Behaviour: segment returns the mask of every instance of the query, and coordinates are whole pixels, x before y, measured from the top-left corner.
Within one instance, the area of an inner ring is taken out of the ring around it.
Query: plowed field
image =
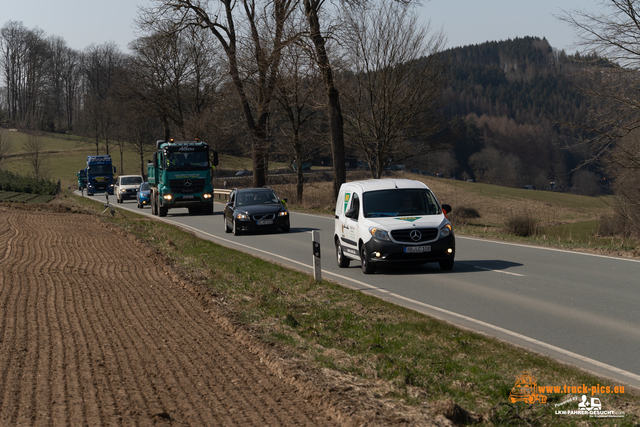
[[[195,290],[178,278],[159,256],[133,237],[115,229],[91,215],[58,212],[54,209],[20,208],[0,204],[0,426],[30,425],[39,426],[141,426],[160,425],[183,426],[303,426],[398,425],[451,425],[442,416],[434,423],[418,413],[410,414],[346,395],[350,386],[336,387],[325,380],[300,381],[296,373],[286,369],[261,343],[233,325],[206,298],[207,293]]]

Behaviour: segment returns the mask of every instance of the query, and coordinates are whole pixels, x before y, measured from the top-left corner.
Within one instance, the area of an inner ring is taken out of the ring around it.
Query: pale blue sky
[[[432,26],[437,29],[442,28],[448,40],[446,47],[453,47],[529,36],[546,37],[553,47],[573,52],[571,46],[575,41],[573,31],[564,23],[553,17],[562,10],[596,10],[596,0],[535,0],[531,1],[513,0],[429,0],[420,8],[421,16],[431,20]],[[128,43],[135,38],[133,22],[137,14],[137,5],[148,5],[148,0],[114,0],[106,1],[84,0],[0,0],[0,26],[4,26],[9,20],[22,21],[27,28],[41,28],[48,36],[56,35],[65,39],[70,47],[81,50],[92,44],[99,45],[112,40],[125,52]]]

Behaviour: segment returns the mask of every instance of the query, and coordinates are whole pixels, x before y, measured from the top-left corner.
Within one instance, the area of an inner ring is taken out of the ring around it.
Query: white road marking
[[[474,266],[474,268],[483,270],[488,271],[505,274],[521,277],[524,277],[524,275],[516,273],[499,270],[488,268],[483,267],[479,266]]]

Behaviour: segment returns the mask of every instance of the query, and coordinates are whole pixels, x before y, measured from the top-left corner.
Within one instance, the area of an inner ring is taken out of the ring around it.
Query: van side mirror
[[[452,209],[450,205],[448,204],[442,204],[441,206],[445,213],[451,213]]]
[[[355,209],[351,208],[352,209],[347,209],[345,212],[345,216],[348,218],[352,218],[356,217],[357,213]]]

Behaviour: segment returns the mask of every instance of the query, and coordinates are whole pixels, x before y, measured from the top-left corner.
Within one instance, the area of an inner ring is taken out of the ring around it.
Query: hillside
[[[574,171],[589,155],[575,148],[575,136],[583,137],[571,125],[583,122],[590,102],[579,89],[588,83],[581,73],[588,62],[576,55],[568,56],[565,52],[553,49],[545,39],[526,37],[510,40],[453,48],[442,53],[450,69],[450,78],[445,92],[444,113],[452,120],[449,130],[453,145],[450,156],[428,159],[427,169],[452,177],[514,187],[529,185],[545,190],[553,181],[559,186],[570,187],[576,183]],[[601,172],[596,168],[585,173],[595,182],[602,179]],[[608,190],[592,184],[592,195]],[[422,169],[425,165],[413,165]]]

